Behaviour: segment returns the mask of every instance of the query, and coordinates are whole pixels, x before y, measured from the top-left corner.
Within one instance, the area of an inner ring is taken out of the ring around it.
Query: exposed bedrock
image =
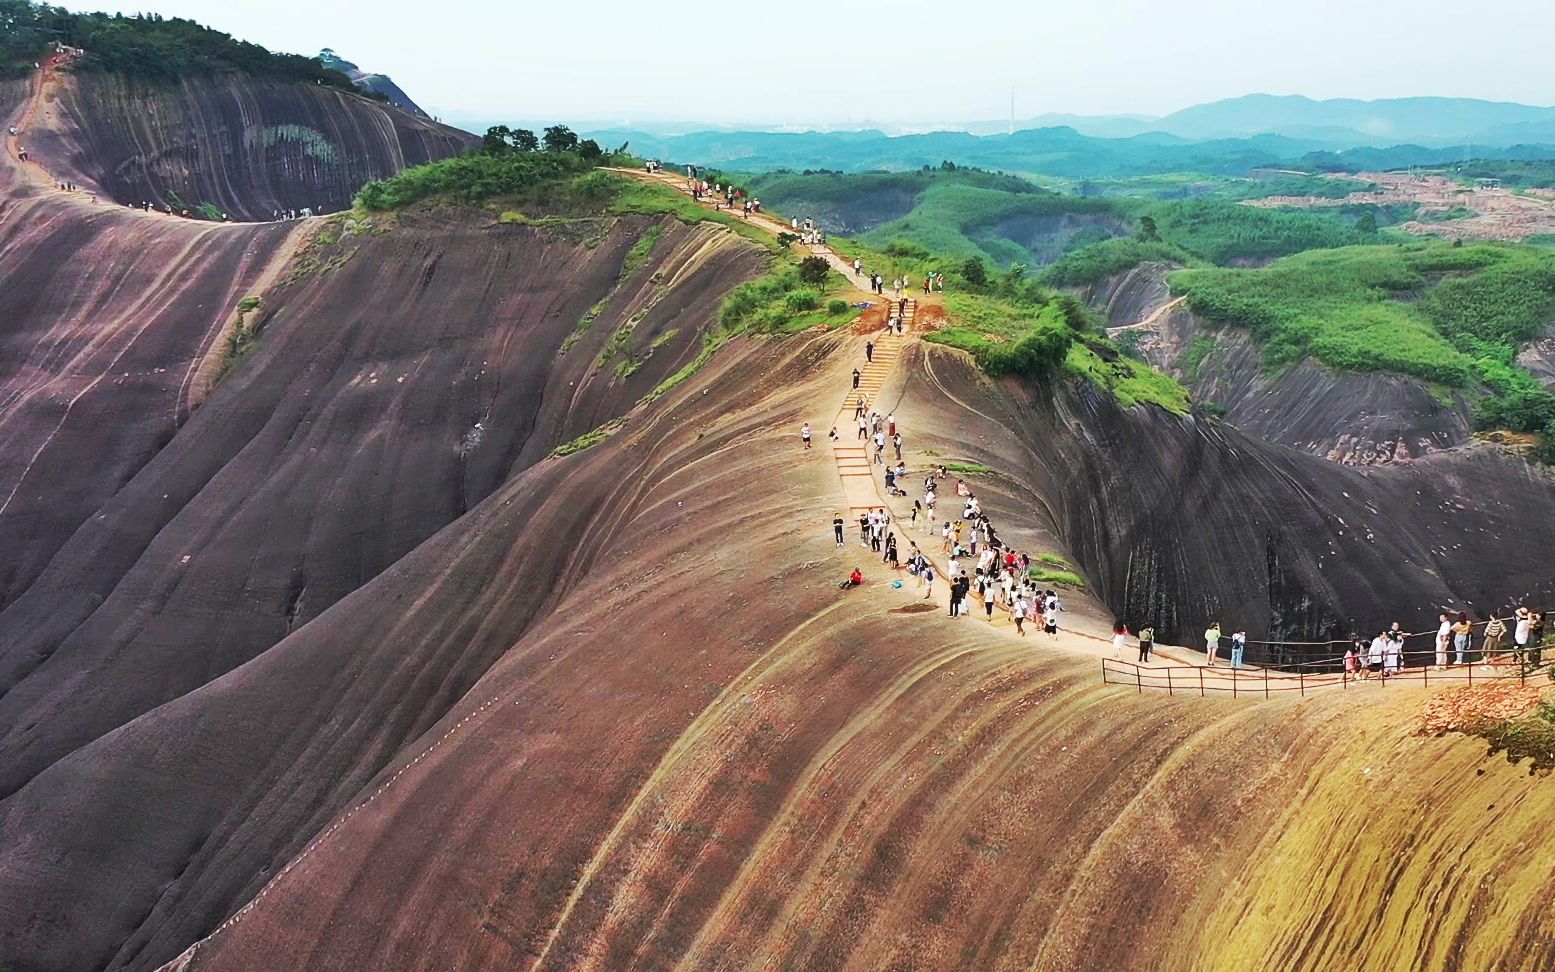
[[[1276,370],[1265,367],[1257,345],[1243,329],[1207,325],[1183,304],[1169,306],[1172,299],[1164,279],[1168,265],[1146,264],[1081,293],[1087,303],[1107,314],[1109,326],[1141,325],[1132,329],[1140,352],[1149,363],[1183,381],[1198,403],[1220,406],[1227,421],[1267,442],[1282,444],[1346,465],[1376,465],[1410,460],[1467,443],[1472,425],[1471,407],[1460,393],[1432,390],[1418,380],[1401,376],[1337,371],[1309,359]]]
[[[627,430],[582,454],[532,465],[396,565],[254,661],[68,756],[0,804],[0,946],[22,970],[166,967],[173,970],[523,968],[560,969],[815,967],[866,969],[1532,968],[1554,926],[1545,902],[1555,879],[1532,848],[1555,802],[1543,779],[1484,757],[1482,742],[1413,735],[1418,693],[1407,690],[1254,703],[1139,695],[1100,685],[1092,659],[987,637],[976,625],[891,610],[901,599],[869,588],[840,594],[834,582],[853,558],[835,551],[825,525],[837,483],[825,456],[799,460],[792,430],[821,395],[833,401],[852,359],[823,337],[734,344]],[[902,415],[1033,416],[1051,407],[1048,464],[1070,464],[1059,426],[1080,419],[1131,425],[1064,392],[1051,400],[942,368],[939,353],[907,379]],[[1352,908],[1370,902],[1366,923],[1307,918]],[[979,424],[989,443],[1014,439]]]
[[[477,213],[404,217],[391,232],[325,226],[255,311],[259,347],[235,367],[178,433],[81,525],[0,619],[0,793],[9,793],[53,761],[132,718],[229,672],[316,617],[556,447],[617,416],[701,351],[701,335],[728,289],[760,269],[763,251],[720,229],[662,220],[662,234],[646,260],[623,275],[628,251],[654,221],[639,216],[546,228],[497,225]],[[72,482],[97,474],[92,455],[61,446]],[[98,418],[141,405],[107,395]]]
[[[207,203],[236,220],[269,220],[275,210],[304,209],[332,212],[347,208],[361,184],[421,163],[455,155],[478,141],[474,136],[353,93],[323,86],[259,81],[244,77],[187,80],[177,84],[153,84],[106,73],[63,74],[54,82],[28,137],[55,178],[91,187],[117,202],[193,209]]]
[[[1170,300],[1170,290],[1165,277],[1176,266],[1160,262],[1144,262],[1123,273],[1113,275],[1079,290],[1079,296],[1092,308],[1104,314],[1109,327],[1134,324],[1144,320]]]
[[[1210,619],[1245,628],[1255,640],[1326,640],[1381,627],[1396,617],[1412,631],[1430,628],[1440,610],[1501,611],[1520,602],[1555,603],[1547,552],[1555,542],[1555,482],[1547,471],[1489,446],[1468,447],[1403,465],[1357,470],[1262,440],[1214,419],[1175,416],[1153,407],[1121,408],[1086,385],[992,383],[955,352],[926,347],[897,412],[906,412],[909,428],[932,428],[942,451],[988,465],[1030,495],[1030,515],[1049,522],[1059,547],[1073,555],[1106,605],[1136,628],[1148,620],[1173,643],[1194,644]]]
[[[200,364],[216,349],[221,329],[238,303],[284,246],[297,225],[241,227],[152,218],[27,185],[10,164],[0,165],[0,454],[0,608],[25,591],[63,543],[171,439],[195,401]],[[7,89],[18,98],[26,89],[13,82]]]

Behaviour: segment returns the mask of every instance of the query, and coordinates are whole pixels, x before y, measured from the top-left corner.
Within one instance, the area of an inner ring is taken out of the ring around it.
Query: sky
[[[120,10],[188,17],[273,49],[310,55],[327,46],[367,70],[389,74],[417,103],[448,120],[556,120],[574,124],[689,120],[785,127],[838,127],[870,122],[914,126],[1008,119],[1012,90],[1018,119],[1050,113],[1162,115],[1190,105],[1254,92],[1364,98],[1440,95],[1555,104],[1555,75],[1548,70],[1549,37],[1555,32],[1555,4],[1546,0],[1508,0],[1484,9],[1452,0],[1308,0],[1297,5],[1254,0],[1086,0],[1082,2],[959,0],[854,0],[703,4],[602,0],[539,3],[526,0],[137,0]],[[91,0],[66,0],[66,6],[96,9]]]

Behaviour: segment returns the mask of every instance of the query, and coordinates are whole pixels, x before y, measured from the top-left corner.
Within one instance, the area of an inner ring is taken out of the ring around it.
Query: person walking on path
[[[861,373],[856,367],[852,372],[852,389],[858,389],[861,381]]]
[[[837,548],[844,546],[844,528],[845,522],[841,514],[837,512],[834,516],[833,523],[834,537]]]
[[[872,363],[875,344],[871,341],[866,341],[866,361]]]
[[[862,419],[867,413],[867,399],[862,393],[857,397],[855,411],[855,419]]]
[[[888,564],[894,569],[899,569],[898,543],[893,532],[888,534],[885,545],[883,561]]]
[[[874,435],[874,442],[875,446],[874,459],[874,464],[884,464],[883,452],[885,444],[885,434],[877,431]]]
[[[1232,635],[1231,664],[1234,669],[1242,668],[1246,644],[1246,634],[1244,630],[1239,630]]]
[[[1214,667],[1216,662],[1221,634],[1219,622],[1215,620],[1204,633],[1205,648],[1207,659],[1207,667]]]
[[[893,432],[892,437],[892,442],[894,449],[895,457],[899,463],[903,460],[902,452],[903,440],[902,436],[898,433]]]
[[[852,264],[852,268],[855,276],[860,276],[862,267],[861,260],[857,258],[855,258]]]
[[[1113,634],[1112,641],[1115,659],[1121,659],[1123,650],[1127,637],[1126,627],[1120,622],[1115,622],[1113,629]]]
[[[932,593],[933,583],[935,579],[935,571],[932,562],[925,561],[920,570],[920,577],[926,586],[926,591],[924,595],[924,599],[928,599],[932,597]]]
[[[857,438],[865,441],[868,437],[868,422],[867,417],[860,415],[857,420],[858,426],[858,434]]]
[[[1139,654],[1138,661],[1142,663],[1149,662],[1154,638],[1153,627],[1147,624],[1139,631]]]
[[[801,428],[801,436],[803,444],[803,448],[808,451],[812,446],[812,427],[808,422],[804,422]]]
[[[1016,596],[1012,610],[1012,615],[1018,635],[1024,637],[1025,633],[1023,625],[1030,609],[1029,605],[1023,594]]]

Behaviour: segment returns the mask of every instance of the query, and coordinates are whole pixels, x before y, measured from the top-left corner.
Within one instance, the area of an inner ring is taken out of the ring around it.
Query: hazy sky
[[[786,125],[835,124],[871,120],[907,124],[1006,118],[1012,86],[1019,118],[1050,112],[1162,114],[1195,103],[1254,92],[1369,98],[1433,94],[1545,104],[1555,103],[1555,74],[1548,70],[1555,1],[1509,0],[1483,7],[1454,0],[1313,0],[1295,4],[1250,0],[1073,0],[1064,3],[969,0],[854,0],[700,4],[619,0],[441,0],[140,0],[124,9],[190,17],[274,49],[311,54],[326,45],[366,69],[388,73],[422,106],[448,116],[584,121],[689,119]]]

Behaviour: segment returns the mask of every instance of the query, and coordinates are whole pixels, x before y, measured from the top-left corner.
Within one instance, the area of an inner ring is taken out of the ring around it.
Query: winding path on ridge
[[[830,422],[812,422],[818,442],[828,428],[837,427],[840,439],[830,447],[838,475],[838,511],[846,518],[847,552],[857,540],[857,514],[869,508],[889,508],[905,561],[908,541],[918,541],[942,578],[946,568],[933,529],[917,535],[903,513],[907,507],[883,495],[866,445],[861,448],[853,438],[855,393],[847,388],[838,407],[818,400],[814,413],[835,419]],[[1218,695],[1257,696],[1286,691],[1299,692],[1348,687],[1336,674],[1301,675],[1245,665],[1239,672],[1224,666],[1206,667],[1195,653],[1178,646],[1158,645],[1149,662],[1138,665],[1139,688],[1165,689]],[[981,601],[974,592],[966,616],[954,622],[948,617],[948,583],[941,581],[928,602],[945,611],[947,623],[986,625],[990,639],[1009,640],[1033,649],[1057,648],[1100,659],[1113,659],[1109,630],[1071,612],[1064,613],[1065,626],[1056,639],[1038,632],[1019,637],[1009,614],[996,610],[993,622],[986,621]],[[907,334],[899,337],[880,330],[866,337],[875,344],[875,361],[865,362],[862,345],[867,338],[855,333],[839,370],[850,374],[855,365],[861,370],[861,389],[871,403],[892,375],[896,364],[921,340],[911,323],[913,305],[910,297]],[[926,603],[912,575],[883,566],[878,555],[868,550],[862,558],[843,558],[846,566],[861,565],[866,579],[866,595],[876,591],[902,598],[904,606]],[[851,264],[826,247],[793,243],[799,251],[825,258],[864,300],[888,300],[865,289],[854,275]],[[691,195],[688,178],[680,173],[616,168],[612,172]],[[790,224],[767,213],[752,214],[747,222],[774,236],[792,231]],[[1108,331],[1154,327],[1184,299],[1179,297],[1154,310],[1145,320]],[[1425,681],[1430,675],[1424,670],[1409,670],[1394,680]],[[1129,670],[1135,669],[1132,637],[1122,659]],[[1439,678],[1437,684],[1445,687],[1462,683],[1462,674],[1455,679]],[[716,210],[711,200],[698,200],[707,210]],[[846,388],[848,374],[839,374],[839,384]],[[1129,673],[1123,686],[1133,685],[1134,674]],[[899,590],[889,586],[898,579],[904,583]]]

